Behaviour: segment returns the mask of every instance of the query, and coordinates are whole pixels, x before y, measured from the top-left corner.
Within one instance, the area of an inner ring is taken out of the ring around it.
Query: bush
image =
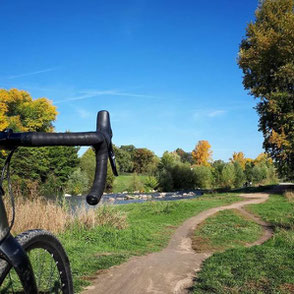
[[[210,188],[212,183],[213,178],[212,177],[212,172],[211,167],[198,165],[196,166],[194,166],[193,171],[194,172],[195,186],[198,188],[207,189],[205,188]]]
[[[145,184],[145,190],[148,192],[154,190],[158,187],[159,184],[156,178],[157,177],[152,176],[148,176],[146,180],[144,186]]]
[[[136,173],[134,173],[131,180],[130,185],[128,187],[128,191],[130,192],[134,192],[138,191],[140,192],[144,191],[144,186],[142,182],[141,182],[139,177],[138,177]]]
[[[222,171],[222,184],[224,188],[230,188],[230,189],[234,187],[235,179],[235,169],[233,164],[231,163],[229,163],[225,165]]]
[[[89,182],[87,175],[84,172],[83,173],[79,167],[77,170],[72,173],[67,183],[66,192],[72,195],[77,195],[86,193],[88,189],[87,190]]]

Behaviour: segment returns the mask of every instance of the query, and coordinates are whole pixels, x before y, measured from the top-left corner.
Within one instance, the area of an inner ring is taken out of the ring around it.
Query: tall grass
[[[288,190],[290,191],[286,191],[284,194],[285,198],[289,201],[287,202],[294,202],[294,190]]]
[[[109,226],[118,229],[122,229],[127,227],[127,218],[126,213],[119,211],[113,207],[102,206],[97,209],[87,209],[83,207],[77,210],[75,214],[71,214],[65,205],[59,205],[55,202],[41,198],[35,198],[32,200],[24,199],[19,197],[15,201],[15,221],[12,232],[14,235],[29,229],[44,229],[56,233],[61,233],[75,225],[82,228],[91,228],[97,226]],[[5,205],[7,209],[9,219],[11,219],[12,212],[11,210],[9,201],[5,198]]]

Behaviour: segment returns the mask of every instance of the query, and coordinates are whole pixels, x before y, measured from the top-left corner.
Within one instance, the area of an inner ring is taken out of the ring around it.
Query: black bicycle
[[[89,194],[87,196],[87,202],[91,205],[97,205],[102,196],[105,186],[107,171],[107,162],[109,158],[114,175],[117,175],[114,155],[111,141],[112,137],[112,133],[108,111],[99,111],[97,118],[97,132],[66,133],[37,133],[33,132],[21,133],[13,133],[10,129],[0,133],[0,148],[10,150],[4,166],[2,172],[0,184],[0,293],[24,293],[28,294],[47,293],[56,293],[73,294],[73,288],[72,279],[69,260],[64,249],[58,239],[52,233],[39,229],[26,231],[15,237],[12,236],[10,232],[13,225],[14,217],[14,201],[10,183],[9,170],[9,166],[13,153],[18,146],[34,147],[49,146],[94,146],[96,157],[96,168],[94,182]],[[8,190],[11,198],[13,213],[11,224],[9,222],[3,200],[4,192],[1,186],[5,177],[8,183]]]

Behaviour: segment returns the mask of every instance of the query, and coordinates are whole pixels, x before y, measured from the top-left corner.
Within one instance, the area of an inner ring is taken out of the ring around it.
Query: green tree
[[[234,182],[234,186],[235,188],[239,188],[243,186],[245,182],[245,175],[243,171],[243,169],[241,165],[238,161],[236,161],[233,163],[235,172]],[[244,167],[245,169],[245,166]]]
[[[222,175],[222,171],[225,165],[225,162],[221,160],[217,160],[213,162],[212,167],[212,171],[213,186],[216,188],[222,187],[223,182]]]
[[[132,155],[132,153],[123,148],[119,148],[115,146],[113,146],[117,165],[120,173],[129,173],[133,172],[134,166]]]
[[[256,11],[256,18],[255,22],[248,25],[246,32],[246,37],[242,40],[239,53],[238,63],[244,74],[243,81],[244,87],[249,90],[251,94],[259,100],[256,108],[259,115],[259,130],[263,132],[265,149],[269,153],[276,163],[281,174],[294,179],[294,57],[294,29],[294,0],[263,0]]]
[[[231,163],[226,163],[222,171],[222,186],[225,188],[230,188],[230,189],[234,187],[235,179],[235,169],[233,164]]]
[[[134,159],[134,171],[138,173],[146,173],[148,170],[150,166],[151,163],[152,165],[155,159],[155,154],[151,151],[146,148],[137,148],[139,149],[135,149],[134,154],[133,161]]]
[[[193,170],[195,179],[195,184],[197,188],[208,189],[206,188],[211,188],[212,182],[212,171],[210,167],[208,166],[200,165],[196,165],[198,166],[194,166]]]
[[[175,151],[180,157],[181,162],[185,163],[189,163],[192,164],[193,162],[192,153],[190,152],[186,152],[182,149],[181,148],[177,148]]]
[[[71,174],[68,180],[66,188],[66,192],[72,195],[76,195],[83,194],[87,192],[87,188],[89,185],[89,181],[87,175],[81,171],[81,168],[78,168]]]
[[[80,161],[80,165],[81,171],[87,175],[88,181],[88,190],[90,189],[94,180],[96,165],[96,159],[94,150],[92,148],[88,148],[86,152],[81,156]],[[107,167],[106,189],[106,191],[111,191],[113,186],[114,178],[109,161]]]

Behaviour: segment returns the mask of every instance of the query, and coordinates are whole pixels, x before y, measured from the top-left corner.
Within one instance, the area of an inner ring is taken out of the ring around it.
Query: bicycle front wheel
[[[44,230],[29,230],[17,236],[16,239],[22,246],[28,255],[33,269],[39,293],[44,294],[54,293],[71,294],[73,293],[73,287],[69,261],[64,249],[58,239],[52,234]],[[5,260],[0,260],[0,281],[2,281],[2,285],[0,287],[0,294],[17,293],[25,293],[14,269]]]

